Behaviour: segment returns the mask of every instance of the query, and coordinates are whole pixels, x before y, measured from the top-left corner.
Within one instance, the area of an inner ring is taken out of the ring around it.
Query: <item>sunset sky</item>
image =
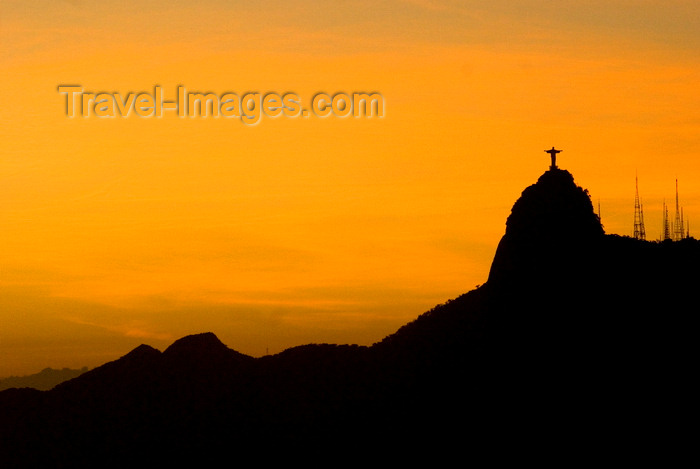
[[[351,343],[371,345],[434,306],[483,284],[513,202],[549,167],[549,147],[564,149],[557,161],[589,192],[607,233],[632,235],[635,179],[638,175],[648,239],[659,239],[664,199],[674,210],[676,177],[684,213],[696,238],[700,227],[700,1],[623,0],[489,1],[391,0],[323,1],[171,1],[5,0],[0,11],[0,377],[34,373],[46,367],[93,367],[122,356],[143,342],[161,349],[186,334],[211,331],[235,351],[257,356],[308,343]],[[151,92],[157,84],[172,98],[179,84],[203,93],[294,92],[306,103],[316,92],[380,92],[385,101],[384,118],[263,118],[256,126],[224,118],[67,117],[58,85],[79,85],[90,92]]]

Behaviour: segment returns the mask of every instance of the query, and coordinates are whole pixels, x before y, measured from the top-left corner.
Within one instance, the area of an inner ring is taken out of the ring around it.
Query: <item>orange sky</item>
[[[512,203],[549,165],[548,147],[563,148],[559,161],[600,205],[607,233],[632,234],[635,172],[639,177],[648,238],[660,236],[662,201],[673,203],[676,176],[691,235],[700,224],[700,3],[687,1],[471,1],[407,0],[328,2],[266,0],[249,6],[220,1],[188,2],[158,1],[120,2],[77,1],[5,1],[0,8],[0,246],[0,376],[33,373],[45,367],[92,367],[121,356],[142,342],[162,349],[185,334],[212,330],[231,348],[255,356],[310,342],[372,344],[435,305],[483,284]],[[66,118],[58,84],[78,84],[94,92],[150,91],[158,84],[172,97],[179,83],[191,90],[216,92],[294,92],[307,100],[315,92],[379,91],[386,99],[383,119],[266,118],[253,127],[228,119]]]

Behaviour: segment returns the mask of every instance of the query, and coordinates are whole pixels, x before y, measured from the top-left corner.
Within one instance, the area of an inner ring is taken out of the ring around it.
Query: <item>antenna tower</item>
[[[664,199],[663,206],[663,222],[661,240],[663,241],[671,239],[670,232],[669,222],[668,217],[668,209]]]
[[[641,202],[639,197],[638,184],[638,180],[636,176],[635,181],[636,185],[635,200],[634,225],[634,238],[637,239],[645,240],[646,238],[643,216],[643,211]]]
[[[678,241],[684,238],[683,227],[682,210],[683,209],[679,210],[678,182],[676,178],[676,201],[675,216],[673,226],[673,232],[672,236],[674,241]]]

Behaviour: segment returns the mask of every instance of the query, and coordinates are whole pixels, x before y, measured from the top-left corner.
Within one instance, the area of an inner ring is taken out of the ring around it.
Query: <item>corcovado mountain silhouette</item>
[[[675,431],[678,416],[687,415],[694,399],[695,318],[700,242],[691,238],[676,242],[651,242],[605,233],[587,192],[576,184],[570,172],[552,166],[516,200],[495,254],[486,283],[423,314],[372,346],[311,344],[294,347],[274,355],[254,358],[229,349],[211,332],[182,337],[162,352],[146,345],[47,391],[12,389],[0,392],[0,465],[4,467],[135,467],[171,463],[233,461],[245,454],[259,464],[300,455],[300,461],[323,454],[365,456],[368,449],[407,457],[421,449],[439,455],[460,455],[464,461],[490,447],[491,455],[527,452],[550,455],[561,452],[574,460],[608,450],[619,455],[656,447],[671,434],[678,445],[691,437]]]

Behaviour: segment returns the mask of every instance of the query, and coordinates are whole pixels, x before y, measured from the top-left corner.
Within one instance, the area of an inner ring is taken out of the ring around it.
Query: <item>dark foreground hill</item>
[[[332,451],[336,462],[349,455],[363,455],[371,448],[406,457],[419,451],[470,457],[489,448],[493,455],[565,451],[571,461],[606,450],[622,452],[654,448],[675,428],[675,418],[688,413],[694,394],[697,293],[700,243],[692,238],[673,243],[653,243],[605,234],[586,194],[566,171],[551,169],[521,194],[508,219],[486,284],[433,309],[373,346],[314,344],[295,347],[273,356],[253,358],[228,349],[212,332],[184,337],[162,352],[144,344],[118,360],[101,366],[46,392],[18,388],[0,393],[0,466],[61,467],[145,466],[193,463],[200,467],[211,461],[234,463],[247,454],[260,464],[301,454],[304,460],[313,461],[324,451]],[[683,444],[683,435],[674,435],[676,443]]]

